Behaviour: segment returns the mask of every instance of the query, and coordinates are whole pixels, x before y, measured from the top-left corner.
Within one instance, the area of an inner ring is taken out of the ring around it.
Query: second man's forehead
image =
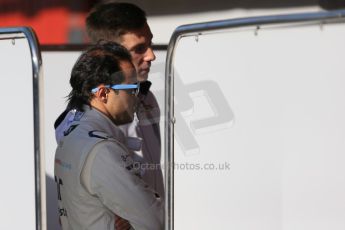
[[[127,39],[131,39],[135,38],[140,39],[145,39],[146,41],[150,41],[153,39],[153,35],[148,25],[146,23],[143,27],[136,29],[131,29],[126,31],[120,35],[120,38],[121,42],[127,42]]]

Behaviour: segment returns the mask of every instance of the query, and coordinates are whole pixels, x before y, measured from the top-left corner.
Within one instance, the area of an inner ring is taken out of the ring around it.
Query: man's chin
[[[140,82],[148,80],[148,76],[149,72],[147,71],[142,71],[138,73],[137,78],[139,82],[140,80]]]

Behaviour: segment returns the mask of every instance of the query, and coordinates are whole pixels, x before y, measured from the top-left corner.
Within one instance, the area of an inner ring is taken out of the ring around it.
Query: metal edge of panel
[[[165,130],[164,153],[165,153],[164,158],[165,198],[165,213],[164,217],[165,221],[165,230],[174,230],[174,223],[173,219],[174,211],[174,152],[174,125],[175,121],[174,114],[174,85],[173,78],[174,72],[173,68],[174,52],[175,46],[177,45],[179,37],[174,33],[171,38],[167,50],[166,58],[165,79],[165,102],[164,106],[165,116],[164,126]]]
[[[34,117],[34,148],[35,166],[35,170],[36,208],[36,230],[45,230],[45,206],[44,208],[45,190],[44,184],[45,178],[42,169],[43,159],[40,157],[43,156],[43,142],[41,142],[41,137],[43,137],[43,128],[41,125],[43,117],[43,112],[42,108],[43,102],[41,91],[43,77],[42,74],[42,59],[38,40],[36,35],[33,29],[29,27],[19,27],[20,31],[25,34],[29,44],[31,55],[32,60],[33,82],[33,95]]]
[[[174,71],[173,67],[175,51],[179,40],[184,36],[195,35],[199,35],[204,32],[247,26],[257,26],[271,24],[294,23],[312,21],[325,23],[324,21],[342,19],[345,17],[345,9],[340,10],[325,11],[310,13],[303,13],[283,15],[264,16],[233,19],[183,25],[176,28],[171,37],[167,50],[166,62],[165,81],[165,128],[166,132],[164,146],[165,168],[164,167],[165,181],[165,230],[174,230],[174,126],[175,122],[174,113]]]
[[[336,19],[343,18],[345,17],[345,9],[341,10],[327,11],[313,12],[315,13],[304,13],[281,15],[264,16],[232,19],[215,21],[185,25],[177,27],[172,36],[172,37],[176,37],[197,34],[208,31],[213,31],[217,30],[234,28],[238,27],[247,26],[257,26],[269,24],[295,23],[301,22],[314,21],[320,21]]]

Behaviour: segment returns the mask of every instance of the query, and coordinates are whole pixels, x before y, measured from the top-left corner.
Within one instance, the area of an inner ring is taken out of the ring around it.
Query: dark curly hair
[[[131,63],[131,57],[127,50],[122,46],[114,42],[110,42],[100,41],[100,42],[92,46],[87,50],[81,54],[74,66],[71,74],[70,83],[72,90],[68,96],[68,103],[67,110],[76,109],[79,111],[83,111],[83,105],[90,105],[90,102],[93,97],[91,90],[101,84],[118,84],[124,82],[124,74],[121,72],[120,61],[127,61]]]

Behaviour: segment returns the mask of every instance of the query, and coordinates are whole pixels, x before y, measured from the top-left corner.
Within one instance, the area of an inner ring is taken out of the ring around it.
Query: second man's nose
[[[149,47],[146,51],[145,55],[145,59],[143,60],[148,61],[153,61],[157,58],[156,57],[153,51],[152,47]]]

